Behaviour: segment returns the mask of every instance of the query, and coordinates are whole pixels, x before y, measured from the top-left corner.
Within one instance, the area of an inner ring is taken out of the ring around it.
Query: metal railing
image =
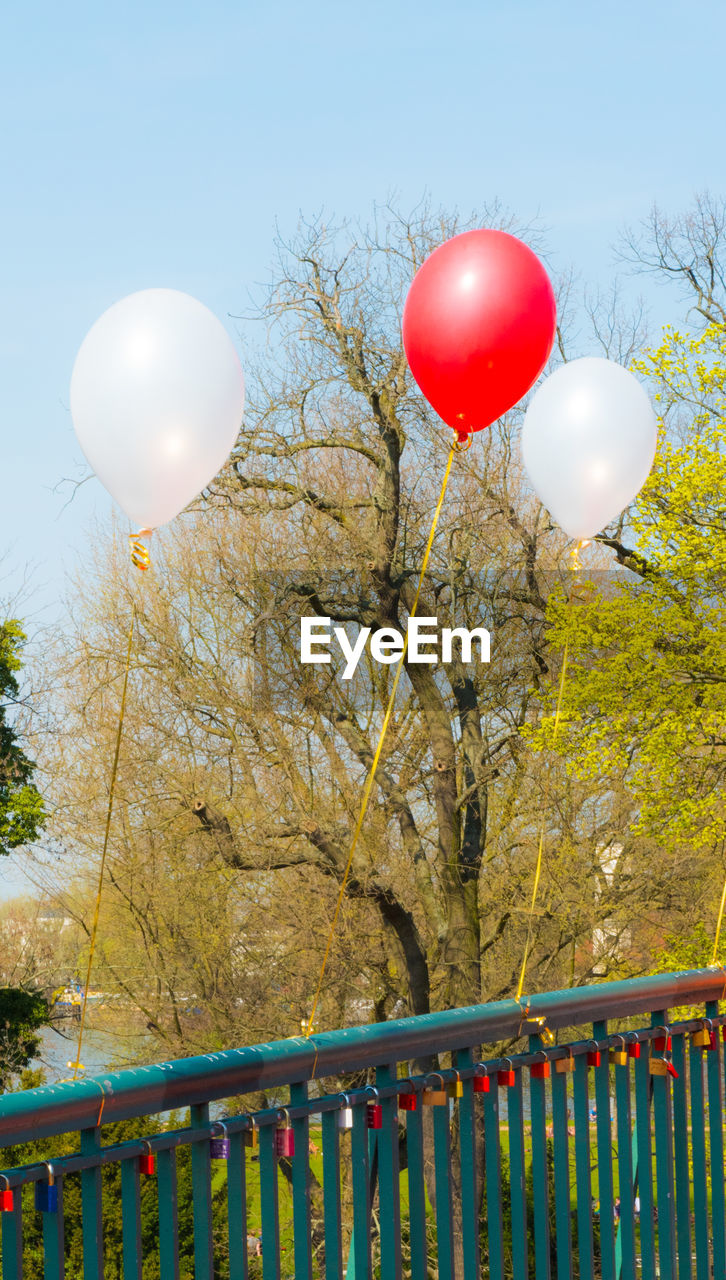
[[[84,1280],[104,1277],[104,1180],[120,1170],[120,1271],[126,1280],[144,1276],[280,1280],[346,1280],[452,1279],[551,1280],[687,1280],[726,1276],[726,1203],[724,1183],[724,1072],[720,1006],[726,975],[713,969],[590,986],[533,996],[523,1008],[510,1001],[259,1045],[38,1088],[0,1098],[0,1147],[72,1135],[70,1154],[5,1169],[0,1176],[3,1279],[80,1277],[79,1263],[68,1263],[71,1227],[80,1234]],[[255,1111],[210,1114],[210,1104],[262,1093],[269,1105]],[[178,1117],[144,1138],[142,1118],[188,1108],[190,1122],[181,1128]],[[140,1134],[104,1144],[101,1125],[136,1120]],[[81,1181],[77,1222],[64,1213],[64,1192]],[[188,1171],[192,1211],[180,1215],[179,1171]],[[506,1041],[514,1045],[509,1057],[487,1057],[482,1048]],[[42,1220],[41,1248],[28,1255],[28,1230]],[[688,1016],[669,1025],[669,1009],[686,1007]]]

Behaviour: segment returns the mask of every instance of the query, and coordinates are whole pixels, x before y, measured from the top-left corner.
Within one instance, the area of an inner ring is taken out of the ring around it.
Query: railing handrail
[[[58,1083],[0,1097],[0,1146],[95,1127],[101,1119],[104,1123],[164,1112],[287,1084],[360,1069],[493,1042],[537,1031],[533,1019],[544,1018],[551,1029],[616,1017],[620,1019],[673,1006],[720,1000],[726,991],[726,971],[712,968],[602,983],[524,997],[521,1005],[509,1000],[300,1037],[116,1071],[83,1080]]]

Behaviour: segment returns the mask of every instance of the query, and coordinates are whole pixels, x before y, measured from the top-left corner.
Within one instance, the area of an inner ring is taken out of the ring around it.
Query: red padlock
[[[676,1069],[671,1061],[666,1061],[667,1074],[676,1079],[680,1078],[679,1077],[679,1073]]]
[[[722,1025],[722,1039],[725,1043],[726,1041],[726,1023]]]
[[[289,1116],[286,1109],[282,1109],[282,1115],[284,1120],[283,1126],[275,1130],[275,1154],[279,1157],[293,1158],[294,1154],[294,1132],[289,1122]]]
[[[483,1074],[473,1076],[473,1093],[490,1093],[490,1080],[488,1074]]]
[[[639,1059],[641,1055],[641,1046],[639,1041],[635,1041],[628,1044],[628,1056],[633,1059]]]
[[[550,1076],[550,1065],[548,1061],[542,1061],[531,1064],[531,1078],[536,1079],[548,1079]]]
[[[672,1047],[672,1039],[669,1033],[666,1038],[661,1036],[654,1038],[653,1046],[656,1051],[669,1052]]]
[[[717,1050],[718,1044],[715,1030],[711,1029],[710,1034],[710,1042],[708,1046],[707,1045],[708,1050]]]
[[[367,1128],[376,1130],[382,1128],[382,1105],[378,1103],[369,1103],[366,1108],[366,1122]]]
[[[417,1097],[415,1092],[407,1092],[398,1095],[398,1108],[405,1111],[413,1111],[417,1110]]]
[[[7,1185],[0,1193],[0,1212],[12,1212],[14,1209],[14,1195],[12,1189]]]
[[[140,1174],[150,1176],[154,1175],[156,1171],[155,1164],[155,1155],[152,1153],[149,1142],[145,1142],[146,1151],[139,1156],[139,1170]]]
[[[501,1087],[513,1087],[515,1084],[515,1071],[510,1067],[509,1069],[499,1070],[497,1074],[498,1084]]]
[[[590,1067],[599,1067],[601,1064],[601,1054],[600,1050],[595,1050],[587,1052],[587,1065]]]

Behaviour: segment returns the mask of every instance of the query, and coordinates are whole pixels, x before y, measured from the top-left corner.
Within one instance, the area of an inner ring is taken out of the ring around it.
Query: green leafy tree
[[[26,755],[19,742],[17,733],[9,717],[20,696],[17,674],[22,665],[20,655],[26,637],[16,619],[0,623],[0,855],[7,855],[10,851],[35,839],[43,826],[45,817],[42,799],[32,780],[35,768],[34,762]]]

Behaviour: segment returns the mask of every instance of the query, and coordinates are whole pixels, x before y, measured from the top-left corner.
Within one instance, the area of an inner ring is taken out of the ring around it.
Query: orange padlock
[[[712,1024],[709,1019],[705,1019],[702,1027],[693,1032],[691,1038],[691,1043],[693,1047],[711,1049],[712,1045]]]
[[[429,1086],[425,1087],[422,1094],[422,1101],[424,1105],[435,1106],[443,1106],[448,1105],[448,1096],[445,1090],[444,1085],[443,1077],[436,1073],[434,1078],[438,1079],[440,1083],[440,1089],[434,1089]]]
[[[575,1060],[571,1049],[568,1048],[568,1055],[564,1058],[559,1058],[555,1060],[555,1071],[559,1074],[575,1072]]]
[[[651,1058],[649,1070],[651,1075],[656,1076],[666,1076],[668,1073],[668,1065],[665,1059],[661,1058]]]

